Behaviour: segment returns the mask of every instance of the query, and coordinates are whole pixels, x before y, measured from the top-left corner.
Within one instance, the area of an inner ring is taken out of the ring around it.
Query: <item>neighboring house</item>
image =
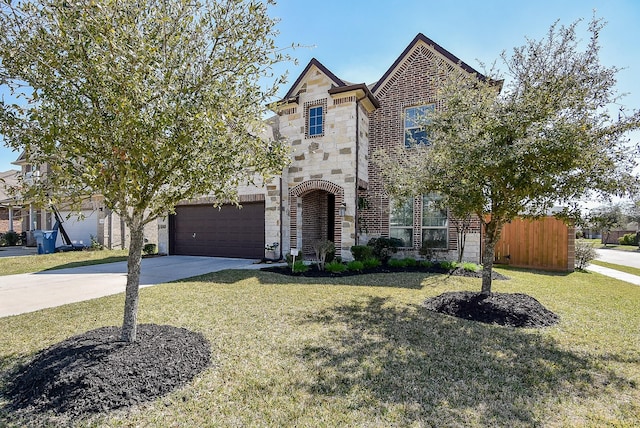
[[[0,234],[5,233],[9,231],[13,231],[18,233],[22,233],[22,227],[21,220],[16,215],[16,210],[10,195],[9,189],[18,184],[18,179],[19,171],[15,170],[8,170],[10,171],[0,172]]]
[[[64,205],[56,207],[59,211],[63,226],[73,244],[79,244],[87,247],[91,245],[93,239],[98,243],[112,249],[128,248],[129,242],[129,236],[126,228],[121,220],[116,214],[112,213],[104,206],[103,199],[100,195],[91,195],[82,205],[80,212],[71,210]],[[20,231],[25,231],[27,240],[26,245],[36,246],[33,230],[49,230],[53,228],[56,221],[53,213],[50,207],[38,205],[28,200],[24,200],[18,195],[4,200],[0,199],[0,204],[13,207],[14,216],[18,221]],[[19,166],[25,183],[29,184],[46,173],[47,166],[34,170],[23,152],[13,164]],[[156,243],[158,239],[157,223],[152,222],[145,229],[145,238],[150,242]],[[58,233],[56,241],[56,248],[64,244],[62,234]]]
[[[277,115],[268,121],[275,138],[286,138],[292,149],[290,165],[281,175],[260,187],[243,188],[240,192],[241,210],[227,204],[219,210],[206,198],[184,202],[176,207],[176,214],[159,223],[159,247],[167,246],[170,254],[263,258],[266,246],[276,242],[283,255],[296,248],[307,254],[313,254],[313,243],[323,239],[334,241],[337,255],[351,260],[350,246],[366,243],[372,236],[396,237],[402,239],[406,253],[417,253],[425,240],[452,258],[457,254],[456,230],[447,211],[435,208],[432,195],[393,201],[386,194],[378,171],[371,161],[372,152],[405,144],[406,134],[420,143],[427,143],[425,133],[413,119],[435,106],[438,78],[445,69],[457,69],[478,75],[475,70],[423,35],[419,33],[378,82],[371,85],[350,83],[339,78],[316,59],[310,61],[276,108]],[[477,262],[480,258],[480,224],[476,221],[467,237],[464,259]]]

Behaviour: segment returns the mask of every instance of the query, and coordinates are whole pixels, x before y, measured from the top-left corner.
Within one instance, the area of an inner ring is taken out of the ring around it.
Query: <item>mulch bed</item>
[[[311,265],[308,271],[300,273],[294,273],[290,266],[272,266],[261,268],[262,271],[272,272],[284,275],[292,276],[316,278],[317,277],[341,277],[368,274],[384,273],[403,272],[418,272],[425,273],[448,274],[454,276],[460,276],[478,278],[482,278],[482,272],[476,272],[468,271],[462,268],[457,268],[453,270],[445,270],[436,265],[428,268],[419,266],[412,267],[396,268],[388,266],[382,266],[370,269],[365,269],[361,271],[346,271],[339,273],[334,273],[327,271],[321,271],[317,269],[316,265]],[[492,270],[492,278],[495,280],[508,280],[509,278]]]
[[[544,307],[541,303],[531,296],[520,293],[493,293],[486,295],[476,292],[460,291],[458,292],[447,292],[424,301],[424,306],[431,311],[454,316],[459,318],[487,323],[513,327],[530,327],[537,328],[551,326],[559,322],[559,316]]]
[[[151,400],[169,393],[187,384],[210,364],[210,344],[202,334],[167,325],[141,324],[138,329],[136,342],[130,344],[120,341],[120,327],[104,327],[67,339],[38,353],[32,361],[19,369],[10,379],[4,393],[9,401],[8,409],[19,418],[35,413],[48,413],[73,418],[126,407]]]

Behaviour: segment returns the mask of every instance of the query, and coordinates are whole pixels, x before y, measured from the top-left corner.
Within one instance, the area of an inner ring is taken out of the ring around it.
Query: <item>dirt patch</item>
[[[514,327],[545,327],[555,325],[559,320],[559,316],[544,307],[541,303],[531,296],[520,293],[509,294],[505,293],[493,293],[489,295],[482,295],[481,293],[459,291],[461,292],[447,292],[424,301],[424,306],[429,310],[469,320]]]
[[[420,266],[408,267],[401,267],[381,266],[376,268],[364,269],[361,271],[346,271],[338,273],[334,273],[327,271],[322,271],[318,270],[316,265],[310,265],[310,269],[305,272],[294,273],[290,266],[272,266],[261,268],[262,271],[272,272],[284,275],[304,277],[340,277],[367,274],[403,272],[419,272],[424,273],[447,274],[454,276],[460,276],[478,278],[482,278],[482,272],[475,272],[466,270],[462,268],[458,268],[451,270],[442,269],[438,266],[424,267]],[[509,278],[492,270],[492,278],[495,280],[508,280]]]
[[[19,369],[11,378],[4,392],[8,400],[8,409],[19,418],[35,413],[49,412],[71,418],[122,408],[152,400],[169,393],[186,384],[210,364],[210,345],[203,335],[181,328],[164,325],[143,324],[138,326],[137,341],[130,344],[120,341],[120,327],[104,327],[65,340],[38,353],[32,361]]]

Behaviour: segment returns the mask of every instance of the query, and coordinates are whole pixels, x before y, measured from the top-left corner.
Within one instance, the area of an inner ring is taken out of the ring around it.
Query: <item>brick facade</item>
[[[456,65],[448,57],[428,43],[428,39],[418,37],[386,74],[372,89],[381,106],[370,114],[370,135],[369,158],[378,150],[385,150],[389,152],[393,149],[404,146],[404,111],[409,107],[436,103],[437,82],[442,81],[443,74]],[[389,200],[377,167],[371,162],[368,167],[369,178],[368,189],[359,191],[359,196],[364,202],[360,211],[360,231],[368,237],[381,236],[389,237]],[[403,253],[416,254],[422,244],[422,199],[418,197],[414,201],[413,248]],[[474,220],[467,242],[476,244],[465,247],[465,259],[479,262],[480,221]],[[457,231],[449,218],[448,243],[448,258],[454,258],[457,252]]]

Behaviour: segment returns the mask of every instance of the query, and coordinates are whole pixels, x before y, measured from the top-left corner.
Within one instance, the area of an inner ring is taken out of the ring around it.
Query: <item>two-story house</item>
[[[176,207],[176,214],[158,223],[159,249],[166,248],[172,254],[260,258],[265,255],[265,245],[278,244],[278,253],[286,254],[294,247],[306,254],[313,254],[313,243],[326,238],[335,243],[337,255],[351,259],[350,246],[366,243],[369,238],[379,236],[400,238],[407,252],[417,252],[425,241],[454,259],[457,251],[456,232],[448,212],[433,203],[434,194],[394,201],[385,192],[383,183],[376,167],[371,161],[373,152],[406,145],[411,141],[426,144],[428,139],[416,118],[435,106],[437,86],[444,71],[458,68],[467,73],[480,74],[424,35],[418,34],[380,79],[372,84],[345,82],[315,59],[311,60],[275,108],[276,115],[267,122],[273,138],[285,138],[291,146],[291,164],[281,175],[260,187],[240,188],[242,210],[230,205],[216,209],[207,198],[185,202]],[[476,223],[467,237],[464,259],[478,262],[480,253],[480,226]],[[411,156],[411,149],[407,147],[406,155]]]

